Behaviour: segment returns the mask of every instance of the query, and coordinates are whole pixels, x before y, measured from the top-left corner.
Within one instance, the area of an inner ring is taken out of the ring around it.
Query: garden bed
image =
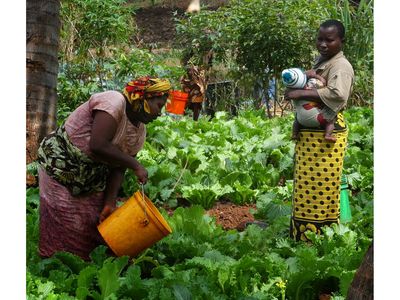
[[[252,204],[240,205],[236,205],[232,203],[226,202],[217,202],[212,209],[207,210],[207,214],[215,218],[217,224],[222,226],[225,230],[236,229],[240,231],[245,229],[247,223],[256,221],[251,211],[256,209],[256,206]]]

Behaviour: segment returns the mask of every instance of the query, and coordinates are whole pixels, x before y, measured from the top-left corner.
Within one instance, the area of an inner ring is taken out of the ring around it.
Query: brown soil
[[[37,178],[35,176],[28,173],[26,173],[26,186],[29,187],[33,187],[37,186],[38,182],[37,183]]]
[[[216,223],[222,226],[226,230],[233,229],[242,230],[246,227],[246,223],[255,221],[254,217],[250,210],[256,210],[256,206],[254,204],[248,205],[239,206],[232,203],[226,202],[217,202],[212,209],[208,210],[207,214],[216,218]]]
[[[218,202],[210,209],[206,211],[206,214],[210,216],[215,218],[216,224],[220,225],[225,230],[236,229],[240,231],[244,230],[248,222],[252,222],[259,223],[253,216],[252,211],[256,211],[256,205],[254,204],[237,205],[226,201]],[[186,207],[190,206],[190,203],[183,199],[178,199],[179,206]],[[174,209],[172,208],[164,207],[170,216],[173,216]]]
[[[175,23],[174,18],[178,16],[182,16],[184,14],[184,10],[180,8],[149,7],[147,8],[142,8],[136,11],[135,19],[139,31],[137,37],[137,41],[139,45],[144,44],[148,45],[155,44],[164,45],[173,42],[175,37]],[[177,12],[177,16],[174,16],[174,12]]]

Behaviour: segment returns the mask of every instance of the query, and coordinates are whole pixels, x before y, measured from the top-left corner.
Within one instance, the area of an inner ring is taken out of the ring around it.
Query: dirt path
[[[173,42],[175,38],[175,23],[174,18],[178,16],[183,16],[185,10],[178,8],[148,7],[150,8],[142,8],[136,11],[136,15],[135,17],[139,32],[137,36],[137,42],[140,44],[152,44],[165,45]],[[177,12],[177,16],[174,16],[174,12]]]

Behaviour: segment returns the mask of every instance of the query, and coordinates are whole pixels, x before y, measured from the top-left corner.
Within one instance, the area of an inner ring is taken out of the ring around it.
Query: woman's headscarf
[[[171,88],[171,84],[167,79],[163,79],[155,78],[149,76],[145,76],[129,82],[123,90],[123,94],[126,96],[134,111],[139,111],[143,104],[144,111],[151,114],[150,108],[148,104],[146,99],[163,96],[168,93]]]

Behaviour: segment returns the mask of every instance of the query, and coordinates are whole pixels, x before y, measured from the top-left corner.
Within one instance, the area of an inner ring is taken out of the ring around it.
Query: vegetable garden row
[[[348,177],[351,190],[351,205],[353,218],[351,222],[326,228],[323,235],[307,234],[313,243],[296,242],[289,238],[289,223],[293,182],[293,166],[294,144],[290,139],[293,115],[268,120],[263,111],[240,111],[239,116],[233,118],[219,111],[213,119],[201,118],[197,123],[185,116],[179,120],[165,115],[148,125],[147,143],[137,158],[149,171],[149,180],[144,191],[160,209],[174,232],[135,258],[109,256],[105,246],[98,247],[91,254],[92,261],[86,262],[70,253],[58,253],[47,259],[42,259],[37,255],[39,188],[27,188],[27,299],[277,299],[315,299],[321,280],[338,277],[340,290],[332,299],[344,299],[355,272],[373,238],[373,112],[370,108],[353,108],[345,111],[345,117],[349,127],[349,142],[344,164],[344,172]],[[255,203],[258,209],[253,214],[268,225],[265,229],[251,224],[242,233],[235,230],[224,231],[205,211],[221,200],[230,201],[236,204]],[[138,189],[135,176],[129,173],[124,182],[121,196],[128,197]],[[182,199],[191,203],[190,207],[181,207]],[[171,217],[164,208],[174,208]]]

